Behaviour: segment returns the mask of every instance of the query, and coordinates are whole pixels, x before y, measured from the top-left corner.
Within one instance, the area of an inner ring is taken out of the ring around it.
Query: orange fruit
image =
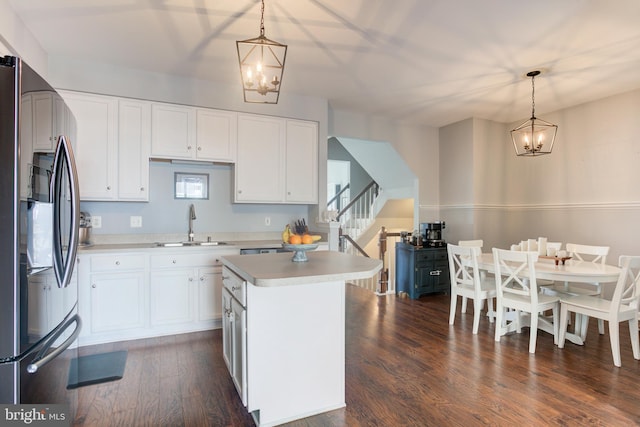
[[[311,244],[313,243],[313,239],[311,235],[307,234],[304,234],[301,239],[302,244]]]
[[[301,244],[302,242],[302,238],[301,236],[296,234],[292,234],[289,238],[289,243],[292,244]]]

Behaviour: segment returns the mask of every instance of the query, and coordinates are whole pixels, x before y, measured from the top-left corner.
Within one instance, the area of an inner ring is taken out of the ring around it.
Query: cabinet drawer
[[[246,306],[246,281],[244,280],[231,270],[225,266],[222,273],[223,284],[226,289],[240,302],[242,306]]]
[[[140,254],[118,254],[116,255],[94,255],[90,257],[90,266],[91,272],[100,272],[107,271],[111,272],[125,270],[145,269],[145,256]]]
[[[436,250],[423,250],[416,253],[416,262],[425,261],[447,261],[447,253],[446,249],[438,249]]]
[[[220,258],[223,256],[237,254],[240,252],[236,250],[198,252],[196,253],[187,250],[182,253],[159,254],[150,256],[150,266],[152,269],[157,268],[191,267],[210,267],[221,266]]]

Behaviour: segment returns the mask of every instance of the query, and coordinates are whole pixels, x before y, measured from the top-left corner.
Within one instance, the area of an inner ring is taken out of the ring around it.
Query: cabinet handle
[[[435,271],[430,271],[430,275],[433,276],[439,276],[441,274],[441,270],[433,270]]]
[[[241,287],[238,287],[232,286],[232,292],[234,292],[241,289]]]

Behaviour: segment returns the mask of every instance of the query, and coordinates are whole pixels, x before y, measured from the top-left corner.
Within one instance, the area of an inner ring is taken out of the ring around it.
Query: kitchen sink
[[[161,247],[173,247],[194,246],[210,246],[227,245],[227,242],[215,241],[186,241],[182,242],[157,242],[154,246]]]

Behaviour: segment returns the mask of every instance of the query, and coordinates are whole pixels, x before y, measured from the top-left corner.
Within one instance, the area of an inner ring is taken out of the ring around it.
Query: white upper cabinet
[[[149,160],[151,121],[151,103],[146,101],[72,92],[61,91],[76,119],[77,135],[73,140],[78,173],[81,200],[110,201],[148,201],[149,193]]]
[[[207,161],[234,162],[237,137],[237,113],[222,110],[208,109],[161,103],[152,103],[152,133],[151,156],[160,158],[198,160]]]
[[[235,168],[235,202],[282,202],[285,172],[282,167],[284,154],[285,124],[282,119],[264,116],[240,114],[238,118],[238,138],[237,161]]]
[[[149,195],[149,159],[151,135],[151,106],[150,102],[126,99],[119,100],[118,118],[118,200],[148,201]]]
[[[313,122],[294,120],[287,120],[286,135],[286,161],[285,165],[286,175],[286,189],[285,200],[289,203],[302,203],[313,204],[318,202],[318,122]]]
[[[118,98],[80,93],[62,91],[62,93],[76,119],[77,125],[77,134],[75,146],[75,157],[79,178],[80,196],[81,200],[117,200],[117,179],[118,117]]]
[[[55,151],[58,136],[66,133],[67,117],[67,113],[64,102],[61,97],[54,93],[48,91],[44,92],[33,92],[31,95],[33,122],[32,136],[33,140],[33,152],[51,152]]]
[[[231,162],[235,162],[236,158],[237,132],[237,121],[238,113],[220,110],[204,109],[199,108],[196,112],[196,149],[195,158],[199,160],[205,160]]]
[[[310,204],[317,203],[318,169],[318,128],[316,122],[311,122],[245,114],[238,116],[238,140],[237,161],[235,169],[235,194],[233,199],[237,202]]]
[[[156,157],[175,159],[192,159],[192,154],[195,150],[195,125],[196,121],[195,108],[170,104],[152,103],[152,131],[151,156]]]

